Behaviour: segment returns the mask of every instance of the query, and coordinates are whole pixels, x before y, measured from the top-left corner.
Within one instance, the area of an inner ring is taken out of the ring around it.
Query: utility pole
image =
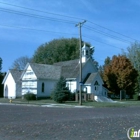
[[[82,80],[82,49],[81,51],[82,45],[82,40],[81,29],[82,25],[87,21],[85,20],[82,22],[78,22],[80,23],[76,24],[76,28],[78,25],[79,29],[79,46],[80,52],[79,57],[80,69],[80,73],[79,86],[79,105],[82,105],[82,83],[83,85]]]

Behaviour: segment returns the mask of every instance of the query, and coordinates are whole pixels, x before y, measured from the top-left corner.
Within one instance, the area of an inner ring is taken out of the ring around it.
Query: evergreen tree
[[[57,102],[60,103],[64,102],[68,100],[70,96],[70,92],[68,88],[66,86],[66,82],[64,78],[62,76],[57,83],[51,95],[52,99]]]

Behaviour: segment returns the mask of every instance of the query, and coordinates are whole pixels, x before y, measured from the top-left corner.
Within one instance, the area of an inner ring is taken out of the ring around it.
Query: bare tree
[[[25,68],[26,64],[31,62],[31,58],[27,57],[28,56],[23,56],[21,57],[16,59],[13,63],[11,68],[14,69],[19,70],[23,70]]]

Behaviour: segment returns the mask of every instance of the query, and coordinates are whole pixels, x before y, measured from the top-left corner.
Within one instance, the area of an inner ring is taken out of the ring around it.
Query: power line
[[[4,25],[0,24],[1,27],[14,28],[26,30],[36,31],[43,32],[48,32],[56,34],[65,34],[69,35],[78,36],[78,34],[73,34],[65,32],[57,32],[49,30],[45,30],[41,29],[30,28],[18,26],[8,25]],[[85,36],[86,35],[82,35],[82,36],[91,40],[93,40],[102,44],[104,44],[113,48],[122,49],[122,48],[111,45],[102,41],[99,41],[93,38]]]
[[[0,11],[7,12],[7,13],[11,13],[20,15],[27,16],[31,17],[36,18],[47,20],[56,21],[65,23],[64,22],[66,23],[75,24],[75,21],[68,20],[55,18],[48,17],[34,14],[31,14],[27,13],[14,10],[12,10],[4,8],[0,8]]]
[[[130,43],[131,42],[127,40],[113,35],[107,33],[96,29],[89,26],[85,26],[83,27],[90,30],[94,30],[93,31],[106,36],[110,37],[115,39],[126,43]]]
[[[68,15],[65,15],[54,13],[49,12],[35,9],[27,7],[25,7],[21,6],[8,3],[2,2],[0,2],[2,4],[3,4],[16,7],[29,10],[38,12],[45,13],[53,15],[59,16],[63,17],[62,16],[64,17],[71,18],[79,20],[84,20],[84,19],[72,16]]]
[[[114,48],[121,49],[122,49],[122,48],[114,46],[104,42],[96,40],[96,39],[91,38],[84,35],[82,36],[84,37],[95,41],[109,46]]]
[[[0,11],[4,11],[5,12],[17,14],[21,15],[26,16],[37,18],[48,20],[62,22],[68,23],[75,24],[75,22],[67,20],[62,19],[54,18],[47,17],[38,15],[25,13],[26,12],[21,12],[13,10],[11,10],[4,8],[0,8]],[[106,33],[99,30],[93,28],[89,26],[84,27],[87,29],[93,30],[98,33],[108,36],[121,41],[129,43],[127,42],[131,43],[128,41],[120,38]]]
[[[30,16],[31,17],[45,19],[55,21],[64,22],[74,24],[76,23],[74,21],[62,19],[54,18],[43,16],[32,14],[30,14],[23,12],[12,10],[1,8],[0,7],[0,11],[2,11],[12,13],[26,16]],[[80,18],[70,16],[64,15],[53,13],[48,12],[39,10],[37,10],[30,8],[19,6],[11,4],[0,2],[0,3],[8,5],[17,7],[26,9],[39,12],[50,14],[60,16],[71,18],[78,19],[82,19]],[[126,40],[125,40],[121,38],[108,34],[102,31],[101,31],[89,26],[88,26],[84,27],[84,28],[92,30],[98,33],[102,34],[106,36],[108,36],[121,41],[129,43],[128,42],[130,41]],[[21,27],[9,26],[10,27],[18,28],[22,29],[38,31],[49,32],[54,33],[69,34],[69,33],[58,32],[50,31],[39,29],[33,29],[25,27]],[[87,38],[94,40],[97,42],[98,42],[108,45],[112,47],[118,48],[119,47],[113,46],[104,42],[98,41],[92,38],[86,37]],[[107,28],[104,27],[94,23],[90,21],[89,22],[105,29],[107,29]],[[112,30],[108,29],[108,30],[112,31],[113,32],[118,33]],[[2,25],[0,26],[5,26],[6,28],[6,25]],[[123,36],[127,37],[124,35],[123,35]],[[76,35],[75,33],[74,35]],[[120,35],[122,35],[121,33]]]
[[[47,32],[59,34],[64,34],[71,35],[78,36],[78,34],[72,34],[64,32],[57,32],[48,30],[38,29],[30,28],[18,26],[8,25],[4,25],[0,24],[1,27],[16,28],[19,29],[29,30],[36,31]]]
[[[102,28],[115,33],[122,36],[133,40],[136,41],[136,39],[130,37],[115,31],[105,27],[93,22],[89,21],[88,22]]]
[[[2,2],[0,2],[2,4],[11,6],[20,8],[29,10],[43,13],[51,14],[52,15],[64,17],[71,18],[79,20],[84,20],[84,19],[72,16],[68,15],[65,15],[54,13],[49,12],[35,9],[27,7],[25,7],[13,4]],[[88,22],[99,27],[107,30],[115,33],[116,34],[117,34],[130,39],[135,41],[139,41],[138,40],[130,37],[122,34],[120,33],[105,27],[93,22],[88,20]]]

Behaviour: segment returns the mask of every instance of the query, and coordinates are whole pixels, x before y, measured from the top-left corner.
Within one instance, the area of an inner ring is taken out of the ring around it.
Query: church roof
[[[12,76],[16,83],[20,81],[21,73],[22,75],[23,70],[20,70],[10,69],[10,71],[12,75]]]
[[[66,61],[55,63],[53,65],[43,64],[31,63],[27,64],[30,65],[38,79],[53,79],[58,80],[62,75],[65,78],[77,78],[79,74],[79,67],[80,67],[79,63],[79,59],[75,59],[75,60]],[[82,67],[86,64],[84,63],[83,62]],[[26,65],[26,67],[25,70],[27,67]]]
[[[15,83],[20,82],[20,78],[23,71],[22,70],[10,69],[9,70],[4,79],[2,83],[4,83],[8,76],[10,72],[12,76],[15,82]]]
[[[30,65],[38,79],[54,79],[58,80],[60,78],[61,74],[61,67],[59,66],[50,65],[44,64],[30,63]]]
[[[79,72],[79,59],[77,59],[75,60],[66,61],[55,63],[53,64],[56,66],[61,66],[61,76],[63,76],[65,78],[76,78],[78,76]]]
[[[92,74],[88,74],[90,75],[88,76],[86,82],[85,80],[85,84],[91,84],[93,80],[97,75],[99,73],[90,73]]]

